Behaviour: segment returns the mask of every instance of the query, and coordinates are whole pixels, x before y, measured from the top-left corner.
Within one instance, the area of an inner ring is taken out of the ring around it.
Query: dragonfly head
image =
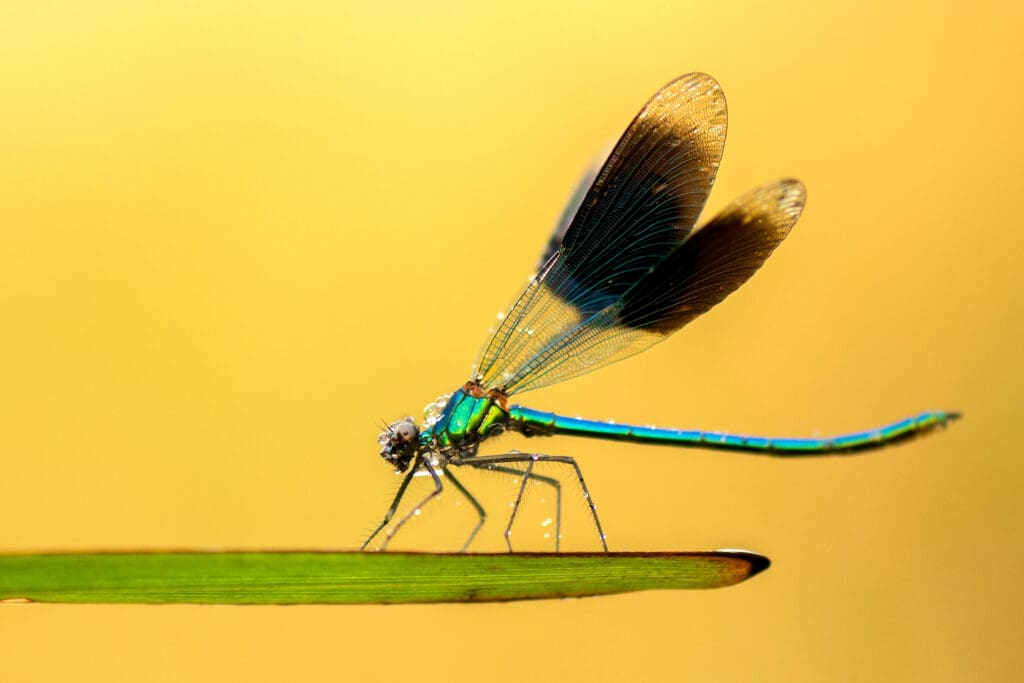
[[[378,441],[381,446],[380,454],[387,462],[395,467],[396,474],[406,471],[420,446],[419,433],[419,428],[411,417],[405,417],[389,425],[378,437]]]

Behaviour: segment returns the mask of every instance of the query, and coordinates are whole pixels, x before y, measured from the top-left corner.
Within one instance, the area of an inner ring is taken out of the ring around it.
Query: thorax
[[[497,392],[487,392],[477,385],[467,384],[451,395],[440,414],[434,422],[425,424],[420,436],[422,446],[436,451],[469,450],[474,449],[479,442],[504,430],[508,420],[508,411],[504,405],[504,396]]]

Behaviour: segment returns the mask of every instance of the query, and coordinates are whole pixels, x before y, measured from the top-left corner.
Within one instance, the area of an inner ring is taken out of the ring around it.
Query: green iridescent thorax
[[[433,425],[426,426],[421,435],[421,443],[426,447],[444,448],[475,443],[503,429],[508,419],[508,412],[499,405],[497,397],[485,394],[480,391],[472,391],[470,387],[465,387],[452,394],[443,412]]]

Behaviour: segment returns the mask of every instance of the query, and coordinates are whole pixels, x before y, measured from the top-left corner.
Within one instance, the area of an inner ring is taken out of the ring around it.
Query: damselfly
[[[564,435],[800,457],[850,453],[875,449],[922,434],[959,417],[955,412],[931,411],[871,430],[827,438],[771,438],[637,426],[572,418],[509,404],[510,396],[563,381],[648,349],[724,299],[756,272],[797,221],[805,204],[805,189],[798,180],[785,179],[765,184],[740,197],[698,230],[692,230],[714,182],[726,139],[727,109],[722,89],[712,77],[697,72],[678,78],[657,92],[636,116],[601,167],[585,177],[561,219],[529,285],[503,317],[484,347],[469,382],[432,405],[421,429],[409,416],[393,423],[380,435],[381,456],[405,476],[387,513],[363,545],[364,549],[391,521],[415,474],[429,475],[434,489],[389,529],[380,548],[443,489],[442,476],[477,510],[478,522],[463,545],[465,551],[487,518],[483,508],[453,474],[452,468],[465,466],[513,475],[521,479],[504,537],[511,553],[511,529],[530,478],[556,488],[555,550],[561,535],[561,488],[557,479],[532,472],[539,461],[573,468],[605,551],[608,545],[592,498],[575,458],[514,451],[496,455],[478,455],[481,442],[509,430],[529,436]]]

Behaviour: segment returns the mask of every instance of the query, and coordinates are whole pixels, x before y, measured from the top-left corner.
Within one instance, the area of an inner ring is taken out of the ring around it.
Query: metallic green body
[[[441,449],[473,445],[485,438],[501,431],[508,420],[508,413],[490,396],[474,396],[461,389],[451,395],[443,412],[436,423],[421,433],[421,443],[425,446]]]

